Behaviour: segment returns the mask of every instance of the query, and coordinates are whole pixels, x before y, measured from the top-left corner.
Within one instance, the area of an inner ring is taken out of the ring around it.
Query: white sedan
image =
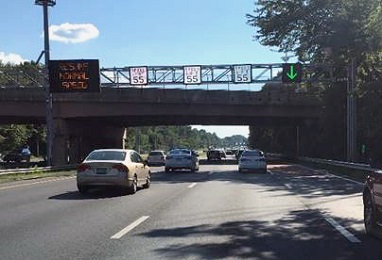
[[[165,172],[170,172],[170,170],[175,171],[173,170],[182,169],[188,169],[192,172],[198,171],[199,169],[199,161],[197,157],[198,156],[194,151],[187,149],[174,149],[169,152],[169,153],[166,158],[165,165]]]
[[[104,186],[115,186],[131,193],[135,193],[138,186],[142,186],[145,188],[149,188],[150,184],[150,169],[136,151],[124,149],[100,149],[92,151],[78,167],[77,172],[77,186],[80,193],[86,193],[91,187]]]
[[[245,150],[242,154],[239,160],[238,168],[239,172],[243,172],[245,170],[258,170],[264,173],[267,173],[267,163],[263,152],[259,150],[255,149],[257,150]]]

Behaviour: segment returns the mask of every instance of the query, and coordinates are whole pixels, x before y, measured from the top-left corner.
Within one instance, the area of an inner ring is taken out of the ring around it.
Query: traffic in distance
[[[196,151],[185,148],[179,148],[168,151],[154,150],[144,156],[131,149],[97,149],[90,152],[77,169],[75,180],[65,179],[58,182],[37,182],[33,185],[49,187],[56,184],[54,190],[49,189],[52,200],[73,202],[72,208],[81,201],[82,208],[88,201],[87,213],[77,208],[80,215],[87,214],[98,221],[110,223],[103,227],[104,233],[110,227],[117,226],[117,230],[108,231],[110,239],[129,244],[142,239],[147,243],[146,249],[136,249],[143,258],[174,258],[167,254],[156,251],[157,246],[171,249],[180,237],[170,237],[164,232],[178,232],[170,227],[174,222],[188,230],[182,236],[189,238],[183,243],[198,241],[203,224],[218,225],[217,230],[205,234],[206,238],[211,239],[220,233],[229,234],[230,226],[238,231],[231,234],[235,238],[238,232],[247,239],[235,242],[248,246],[248,256],[255,256],[257,250],[266,249],[274,255],[273,259],[282,259],[287,254],[295,259],[301,259],[304,255],[302,251],[286,250],[287,245],[292,246],[295,242],[301,248],[311,247],[318,257],[313,259],[341,258],[346,255],[346,259],[358,259],[363,256],[364,250],[360,243],[367,247],[374,243],[372,238],[363,234],[365,233],[380,238],[381,207],[378,186],[382,186],[378,171],[370,175],[362,193],[360,185],[322,170],[286,163],[282,163],[258,149],[243,148],[233,152],[232,149],[212,148],[206,151]],[[106,247],[104,252],[109,258],[119,251],[117,259],[134,258],[130,246],[118,248],[110,245]],[[235,246],[227,241],[225,247],[230,250],[219,253],[222,248],[211,247],[210,254],[215,258],[234,257],[242,255],[235,250]],[[117,215],[137,216],[136,213],[143,215],[129,220],[135,226],[119,231],[117,223],[122,221]],[[74,218],[79,214],[63,214],[73,222],[74,228],[81,232],[91,221],[82,227],[74,224],[80,222]],[[0,185],[0,191],[5,195],[18,187],[14,182],[10,187]],[[75,251],[72,244],[63,240],[68,246],[66,252],[60,252],[70,258]],[[332,251],[319,250],[319,243],[327,244],[329,240],[334,246]],[[19,256],[22,251],[16,252],[0,247],[7,256]],[[377,259],[382,252],[375,249],[370,255],[369,259]],[[33,250],[31,260],[41,256],[40,251]],[[26,196],[33,196],[33,186],[29,186]],[[278,235],[278,243],[267,244],[274,239],[275,231]],[[347,212],[353,212],[351,223],[343,222],[350,217]],[[89,256],[94,255],[95,251],[84,250]],[[364,228],[358,224],[364,215]],[[51,232],[41,228],[32,232]],[[364,210],[359,202],[361,196],[364,202]],[[100,219],[99,214],[105,215],[109,220]],[[236,160],[236,154],[240,151],[242,155]],[[9,216],[5,206],[4,216]],[[183,218],[189,225],[181,224]],[[227,212],[222,209],[226,207],[231,209]],[[126,212],[121,203],[128,207]],[[265,223],[277,222],[269,226]],[[113,207],[116,202],[120,207]],[[11,241],[10,248],[15,247]],[[69,231],[60,230],[64,234]],[[100,237],[94,233],[92,237]],[[281,198],[274,201],[273,197]],[[23,252],[29,252],[27,247]],[[47,219],[47,226],[51,225]]]
[[[168,153],[162,150],[154,150],[149,153],[146,160],[142,159],[142,156],[133,150],[121,149],[99,149],[92,151],[78,167],[77,172],[77,185],[78,191],[83,195],[93,188],[106,187],[114,187],[120,190],[124,194],[133,194],[137,192],[138,187],[149,188],[151,183],[151,173],[150,166],[164,166],[165,173],[187,170],[192,174],[200,170],[198,152],[187,148],[171,149]],[[382,238],[382,190],[378,190],[382,185],[381,171],[375,170],[368,176],[363,188],[364,220],[365,232],[370,235]],[[224,160],[234,159],[237,164],[237,169],[239,173],[247,172],[256,172],[267,173],[267,160],[264,152],[258,149],[249,149],[247,147],[236,149],[211,148],[206,152],[207,162],[220,163]],[[372,165],[382,168],[382,165]]]
[[[150,166],[164,166],[165,173],[187,170],[192,173],[199,171],[199,152],[186,148],[171,149],[167,154],[161,150],[154,150],[149,153],[146,160],[142,159],[142,156],[134,150],[122,149],[98,149],[91,152],[77,168],[77,185],[78,191],[83,195],[93,188],[106,187],[112,186],[118,189],[123,193],[132,194],[136,192],[138,187],[150,188],[151,174]],[[259,150],[252,150],[244,148],[236,150],[228,149],[227,153],[231,155],[231,159],[238,163],[238,172],[249,171],[259,171],[263,173],[267,173],[267,165],[264,153]],[[220,162],[223,159],[229,159],[227,155],[225,149],[211,149],[207,151],[207,161],[216,160]],[[232,155],[235,151],[236,156]],[[215,153],[218,152],[218,157]]]

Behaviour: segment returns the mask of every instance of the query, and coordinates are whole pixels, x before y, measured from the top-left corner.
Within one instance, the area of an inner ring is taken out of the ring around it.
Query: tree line
[[[211,147],[232,147],[247,142],[247,137],[240,135],[235,135],[228,137],[220,138],[214,133],[209,133],[202,129],[200,130],[187,126],[152,126],[148,127],[127,127],[126,131],[125,148],[138,150],[142,153],[147,153],[153,150],[163,150],[167,151],[173,148],[188,148],[198,150],[202,149],[205,150]],[[46,156],[46,128],[42,125],[13,125],[4,125],[0,126],[0,154],[4,154],[11,151],[19,148],[25,145],[29,145],[33,155],[38,156]]]
[[[254,39],[263,45],[282,53],[296,55],[298,62],[317,64],[330,64],[333,68],[332,74],[338,79],[348,78],[349,68],[353,65],[355,69],[356,85],[355,91],[349,94],[355,96],[357,111],[357,155],[359,161],[366,161],[370,157],[382,157],[382,112],[380,107],[382,95],[382,5],[381,0],[325,0],[297,1],[281,0],[277,1],[257,0],[255,4],[255,8],[253,12],[246,15],[248,24],[254,28],[255,32]],[[265,127],[250,126],[249,143],[254,143],[264,150],[289,154],[342,160],[346,159],[347,118],[347,81],[342,81],[326,83],[301,83],[300,88],[317,96],[322,102],[322,109],[320,119],[316,122],[309,122],[298,127],[299,139],[297,146],[297,126]]]

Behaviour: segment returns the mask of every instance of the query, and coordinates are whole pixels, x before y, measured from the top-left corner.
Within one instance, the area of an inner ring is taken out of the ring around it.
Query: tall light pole
[[[43,6],[44,30],[44,47],[45,65],[44,82],[46,105],[46,119],[47,135],[46,139],[47,147],[47,162],[48,166],[52,166],[52,156],[53,134],[53,127],[52,104],[52,96],[50,92],[49,83],[49,63],[50,59],[49,42],[49,34],[48,11],[49,6],[53,7],[56,3],[56,0],[35,0],[35,4]]]

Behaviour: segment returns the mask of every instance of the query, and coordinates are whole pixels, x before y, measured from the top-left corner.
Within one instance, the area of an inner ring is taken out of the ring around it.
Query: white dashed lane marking
[[[188,188],[193,188],[196,184],[197,186],[197,183],[193,183],[189,185]]]
[[[141,217],[123,229],[111,237],[109,238],[112,239],[119,239],[121,238],[136,227],[149,218],[149,216],[143,216]]]

